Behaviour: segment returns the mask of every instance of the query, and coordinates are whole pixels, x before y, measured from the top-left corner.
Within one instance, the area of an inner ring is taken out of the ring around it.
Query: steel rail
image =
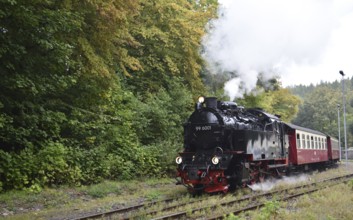
[[[180,197],[176,198],[171,198],[163,200],[159,200],[151,202],[134,205],[122,208],[110,210],[111,211],[97,213],[95,214],[91,214],[79,217],[73,218],[73,220],[82,220],[91,219],[102,218],[115,214],[127,213],[132,211],[140,209],[140,208],[152,206],[159,203],[169,203],[176,200],[180,199]]]

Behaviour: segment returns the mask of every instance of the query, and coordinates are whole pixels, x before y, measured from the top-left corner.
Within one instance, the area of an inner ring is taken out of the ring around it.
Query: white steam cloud
[[[288,177],[284,176],[284,177],[280,179],[268,180],[264,181],[266,182],[254,184],[249,186],[253,191],[269,191],[273,189],[274,187],[282,185],[294,185],[296,184],[308,182],[310,180],[308,176],[306,175],[301,175],[299,176]]]
[[[301,73],[309,70],[318,74],[313,76],[315,82],[330,79],[326,77],[317,77],[325,73],[323,69],[327,69],[327,65],[322,67],[322,62],[330,60],[326,53],[334,51],[333,47],[335,43],[331,40],[341,40],[335,36],[334,31],[340,28],[346,33],[346,29],[352,32],[353,20],[349,20],[349,15],[353,15],[352,2],[344,3],[333,0],[293,0],[289,1],[275,0],[260,1],[254,0],[220,0],[219,18],[209,22],[209,33],[203,40],[204,51],[203,55],[209,65],[209,71],[213,73],[230,72],[235,72],[238,77],[229,81],[225,85],[225,90],[232,100],[237,97],[241,97],[245,91],[251,91],[256,85],[258,73],[262,73],[265,79],[280,75],[285,86],[294,83],[293,79],[300,77],[299,82],[305,85],[310,77],[306,75],[302,78]],[[353,43],[347,43],[335,48],[337,53],[342,53],[341,49],[353,48]],[[332,71],[337,72],[336,80],[338,78],[338,69],[346,66],[335,64]],[[286,77],[292,80],[290,82],[286,81]],[[312,69],[320,65],[321,68]],[[352,58],[353,52],[351,51],[350,58]],[[343,42],[353,41],[348,39]],[[347,22],[346,26],[341,22]],[[296,73],[292,70],[301,71]]]

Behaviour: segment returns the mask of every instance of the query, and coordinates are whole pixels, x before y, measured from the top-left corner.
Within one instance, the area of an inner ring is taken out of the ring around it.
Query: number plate
[[[211,131],[212,130],[212,126],[208,125],[204,125],[206,126],[195,126],[195,131]]]

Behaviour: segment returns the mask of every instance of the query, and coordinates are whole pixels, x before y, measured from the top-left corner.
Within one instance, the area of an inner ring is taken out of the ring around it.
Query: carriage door
[[[282,158],[286,157],[286,141],[287,141],[289,140],[285,140],[285,136],[284,125],[281,121],[278,125],[279,133],[279,142],[280,152],[281,150],[280,154]]]
[[[283,158],[285,154],[284,137],[284,131],[283,124],[281,122],[275,121],[274,124],[274,130],[277,148],[279,150],[276,152],[279,157]]]

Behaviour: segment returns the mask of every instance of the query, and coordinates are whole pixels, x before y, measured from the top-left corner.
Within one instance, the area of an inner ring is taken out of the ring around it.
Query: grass
[[[304,196],[298,199],[294,202],[292,204],[288,203],[287,207],[283,207],[280,214],[281,218],[279,219],[353,219],[353,212],[351,211],[353,204],[353,192],[351,188],[348,184],[341,184],[322,190],[308,196]]]
[[[236,216],[232,215],[228,215],[225,219],[231,219],[242,220],[249,219],[260,220],[264,219],[289,220],[294,220],[305,219],[312,220],[321,219],[326,220],[353,219],[353,214],[352,210],[353,204],[353,179],[346,183],[340,184],[321,190],[309,195],[305,195],[293,200],[285,202],[277,202],[276,200],[272,200],[266,203],[265,207],[258,210],[240,214]],[[343,175],[348,173],[352,173],[353,169],[352,165],[348,168],[343,164],[340,168],[327,170],[326,172],[315,172],[310,175],[310,181],[316,181]]]
[[[174,180],[166,178],[164,179],[150,179],[146,181],[142,180],[124,181],[105,181],[95,185],[76,187],[60,187],[53,189],[46,188],[38,193],[34,193],[22,191],[13,191],[0,194],[0,218],[5,216],[9,219],[46,219],[57,216],[62,216],[63,212],[69,215],[76,215],[80,212],[87,212],[108,210],[112,208],[123,207],[141,202],[178,196],[187,194],[186,189],[182,186],[176,186]]]
[[[252,192],[247,188],[237,190],[234,194],[208,196],[204,195],[194,198],[188,194],[186,188],[179,185],[175,185],[175,180],[167,178],[161,179],[152,179],[125,181],[105,181],[96,185],[76,187],[66,187],[64,186],[50,189],[46,188],[38,193],[33,193],[21,191],[13,191],[0,194],[0,218],[6,214],[8,219],[47,219],[60,216],[64,219],[63,212],[69,218],[83,212],[94,212],[124,207],[139,203],[163,199],[173,197],[181,197],[178,201],[173,202],[173,204],[186,203],[204,198],[208,198],[205,201],[189,204],[176,211],[188,211],[188,217],[200,217],[213,215],[218,216],[223,216],[228,213],[237,208],[236,206],[228,208],[218,205],[223,202],[239,198],[250,193],[262,193],[260,192]],[[229,219],[343,219],[353,219],[353,215],[350,208],[353,204],[353,180],[348,183],[329,188],[308,196],[304,196],[294,201],[282,202],[271,201],[262,209],[252,212],[248,212],[237,216],[232,215],[224,216]],[[309,181],[316,181],[353,172],[353,164],[348,168],[343,164],[339,169],[331,169],[325,172],[315,172],[310,175]],[[190,214],[191,210],[206,205],[216,205],[217,210],[206,210],[198,213]],[[162,210],[167,204],[161,203],[154,207],[158,210]],[[278,184],[273,190],[280,188],[286,188],[286,185]],[[140,210],[143,217],[144,210]],[[147,219],[151,216],[145,216]]]
[[[104,181],[104,182],[94,185],[82,187],[81,191],[89,196],[90,196],[93,198],[102,198],[107,196],[110,194],[118,195],[122,194],[122,186],[116,182],[110,181]]]

